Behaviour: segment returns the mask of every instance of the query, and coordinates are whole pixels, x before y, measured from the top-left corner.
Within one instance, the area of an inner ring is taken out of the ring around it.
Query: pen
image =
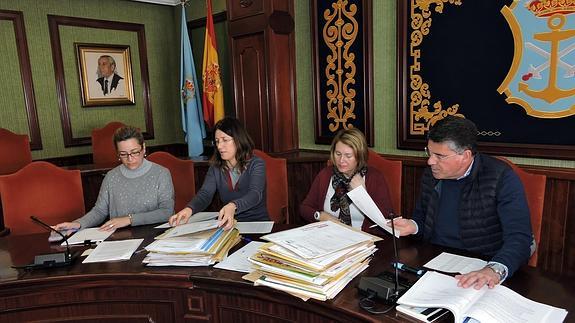
[[[403,271],[412,273],[418,276],[422,276],[426,271],[425,269],[411,267],[402,263],[397,262],[392,264],[398,269]]]

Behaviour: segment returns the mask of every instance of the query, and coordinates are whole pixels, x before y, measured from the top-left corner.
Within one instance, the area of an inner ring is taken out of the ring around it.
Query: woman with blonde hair
[[[355,128],[341,130],[334,138],[331,145],[330,156],[331,164],[322,170],[315,178],[309,191],[300,208],[300,215],[309,222],[329,220],[337,221],[368,231],[373,222],[358,209],[347,195],[348,192],[362,185],[384,215],[389,214],[392,209],[388,189],[383,174],[374,168],[367,165],[367,161],[369,153],[365,137],[361,131]]]

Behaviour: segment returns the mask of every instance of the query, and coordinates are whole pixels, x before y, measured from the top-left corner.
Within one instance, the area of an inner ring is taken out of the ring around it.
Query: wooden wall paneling
[[[268,131],[269,127],[268,112],[268,92],[266,91],[267,77],[267,65],[265,51],[265,41],[263,33],[256,33],[235,38],[232,46],[233,66],[234,94],[237,117],[243,122],[258,149],[269,152],[270,146]]]
[[[546,237],[540,242],[539,251],[540,267],[551,272],[560,274],[565,271],[575,273],[575,258],[572,256],[575,240],[571,237],[575,231],[573,220],[569,221],[575,216],[570,208],[574,207],[573,202],[573,193],[570,189],[573,182],[559,179],[548,179],[546,188],[541,238]],[[571,264],[564,262],[569,262],[570,258]]]
[[[252,1],[247,0],[243,1],[228,0],[228,30],[231,53],[234,94],[234,100],[237,116],[245,125],[255,142],[257,148],[267,152],[278,152],[295,151],[298,147],[298,137],[295,95],[295,44],[293,14],[294,16],[293,2],[288,0]]]
[[[16,46],[24,97],[25,105],[27,116],[31,150],[40,150],[43,148],[36,106],[33,81],[32,77],[30,59],[25,28],[23,13],[19,11],[0,10],[0,20],[10,20],[13,24],[16,42]]]
[[[566,242],[563,248],[564,248],[565,252],[564,257],[564,266],[565,270],[561,271],[571,276],[575,276],[575,181],[570,181],[568,185],[568,192],[566,192],[567,200],[567,204],[563,207],[566,213],[565,226],[564,233],[566,238]]]
[[[287,164],[289,197],[288,201],[289,217],[287,223],[305,224],[306,222],[298,215],[300,214],[299,207],[307,195],[308,191],[312,184],[317,174],[326,166],[327,157],[323,159],[305,162],[297,162],[288,160]]]

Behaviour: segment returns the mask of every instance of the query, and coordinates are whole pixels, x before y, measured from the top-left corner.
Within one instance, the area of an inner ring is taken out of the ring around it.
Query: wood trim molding
[[[190,21],[188,21],[187,24],[188,32],[192,29],[201,28],[205,28],[206,24],[206,17],[202,17],[204,18],[200,18]],[[227,11],[223,11],[212,15],[214,24],[222,22],[227,20]]]
[[[141,77],[146,129],[143,134],[146,139],[154,139],[154,133],[152,112],[149,83],[149,77],[146,40],[145,35],[145,26],[141,24],[101,20],[61,16],[52,15],[48,15],[48,20],[53,61],[54,66],[60,113],[64,142],[65,147],[69,147],[87,145],[91,145],[91,137],[74,137],[73,135],[67,98],[61,42],[59,31],[59,26],[69,26],[129,31],[137,32]]]
[[[31,150],[40,150],[43,148],[37,112],[31,69],[30,59],[24,22],[23,13],[20,11],[16,11],[0,10],[0,20],[9,20],[13,23],[16,41],[16,45],[24,96],[28,123],[28,127],[30,138],[30,146]]]

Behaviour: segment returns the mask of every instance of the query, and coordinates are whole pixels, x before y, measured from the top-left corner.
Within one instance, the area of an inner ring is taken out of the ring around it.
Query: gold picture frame
[[[131,105],[135,104],[130,47],[126,45],[115,45],[75,43],[81,90],[82,107],[87,107],[120,105]]]

